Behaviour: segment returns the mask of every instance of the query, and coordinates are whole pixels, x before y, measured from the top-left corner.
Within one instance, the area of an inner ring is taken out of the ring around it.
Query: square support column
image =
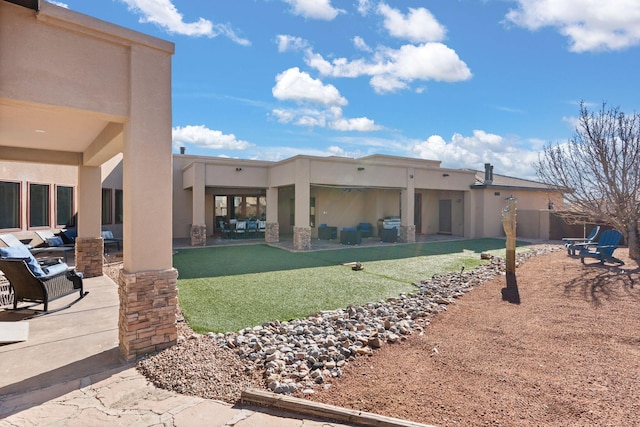
[[[279,242],[279,234],[278,211],[278,187],[269,187],[266,191],[266,213],[265,236],[265,242],[270,243],[275,243]]]
[[[104,244],[101,235],[102,202],[101,195],[102,180],[100,167],[88,166],[79,166],[78,171],[78,215],[77,222],[78,236],[75,242],[76,271],[80,272],[87,278],[102,276],[104,259]]]
[[[307,250],[311,249],[311,230],[309,222],[310,214],[310,164],[308,159],[297,159],[295,165],[296,176],[295,177],[295,224],[293,228],[293,250]]]
[[[205,246],[207,234],[206,232],[205,213],[205,165],[202,163],[196,163],[193,165],[194,175],[194,182],[192,190],[193,203],[192,204],[192,223],[190,232],[191,238],[191,246]]]
[[[401,191],[401,214],[400,241],[406,243],[415,243],[415,225],[414,221],[415,209],[415,191],[414,170],[413,168],[407,168],[406,173],[407,187]]]
[[[177,272],[172,266],[172,201],[171,58],[171,52],[152,49],[139,45],[132,45],[130,49],[130,119],[123,127],[123,206],[124,214],[123,269],[118,280],[120,300],[119,331],[121,353],[126,360],[133,360],[147,353],[174,345],[177,339],[176,315],[177,307]]]

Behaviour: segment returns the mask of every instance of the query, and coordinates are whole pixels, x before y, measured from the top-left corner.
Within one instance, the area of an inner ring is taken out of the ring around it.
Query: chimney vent
[[[183,146],[181,147],[180,148],[180,154],[185,154],[186,149],[187,148]]]
[[[485,163],[485,177],[484,181],[485,185],[491,185],[493,181],[493,166],[489,163]]]

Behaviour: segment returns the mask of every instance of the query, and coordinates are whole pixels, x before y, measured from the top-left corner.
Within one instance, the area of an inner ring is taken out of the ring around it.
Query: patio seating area
[[[331,240],[323,238],[312,238],[310,251],[330,250],[341,249],[348,247],[360,247],[381,246],[393,244],[404,244],[397,241],[397,230],[392,229],[383,231],[390,232],[392,237],[385,241],[379,236],[365,238],[361,238],[359,244],[355,245],[348,245],[342,244],[335,236]],[[265,243],[263,235],[254,238],[232,239],[224,238],[219,235],[210,236],[207,236],[205,247],[210,246],[223,246],[242,245],[265,244],[290,251],[294,251],[292,236],[280,235],[280,242],[270,243]],[[455,236],[443,234],[436,234],[432,235],[416,235],[416,243],[423,242],[447,241],[454,240],[464,240],[464,237]],[[181,249],[192,248],[190,238],[178,238],[173,240],[173,250]],[[339,234],[338,230],[335,235]]]

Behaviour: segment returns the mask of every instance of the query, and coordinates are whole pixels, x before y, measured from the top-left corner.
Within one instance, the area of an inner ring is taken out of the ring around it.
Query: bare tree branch
[[[640,114],[625,115],[619,108],[607,108],[606,103],[596,112],[590,111],[581,101],[578,123],[573,137],[565,143],[549,144],[540,155],[535,167],[539,178],[554,188],[568,189],[564,194],[565,199],[570,208],[564,215],[570,220],[582,220],[605,221],[618,229],[625,235],[632,259],[640,259],[640,235],[638,225],[640,214]]]

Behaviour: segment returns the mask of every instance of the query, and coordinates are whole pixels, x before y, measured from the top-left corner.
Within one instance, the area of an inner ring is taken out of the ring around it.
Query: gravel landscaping
[[[177,345],[140,361],[137,368],[158,387],[182,393],[234,403],[239,399],[241,390],[248,387],[268,389],[276,393],[303,395],[309,396],[331,387],[332,383],[341,377],[346,366],[361,357],[371,355],[379,348],[405,341],[414,332],[422,333],[434,315],[445,310],[460,297],[478,285],[504,272],[504,259],[492,258],[489,263],[471,271],[463,271],[437,276],[416,284],[416,293],[378,302],[318,313],[305,318],[282,322],[274,321],[234,333],[201,335],[193,333],[179,317],[179,341]],[[556,250],[558,246],[542,245],[518,255],[517,263],[521,264],[526,258]]]

